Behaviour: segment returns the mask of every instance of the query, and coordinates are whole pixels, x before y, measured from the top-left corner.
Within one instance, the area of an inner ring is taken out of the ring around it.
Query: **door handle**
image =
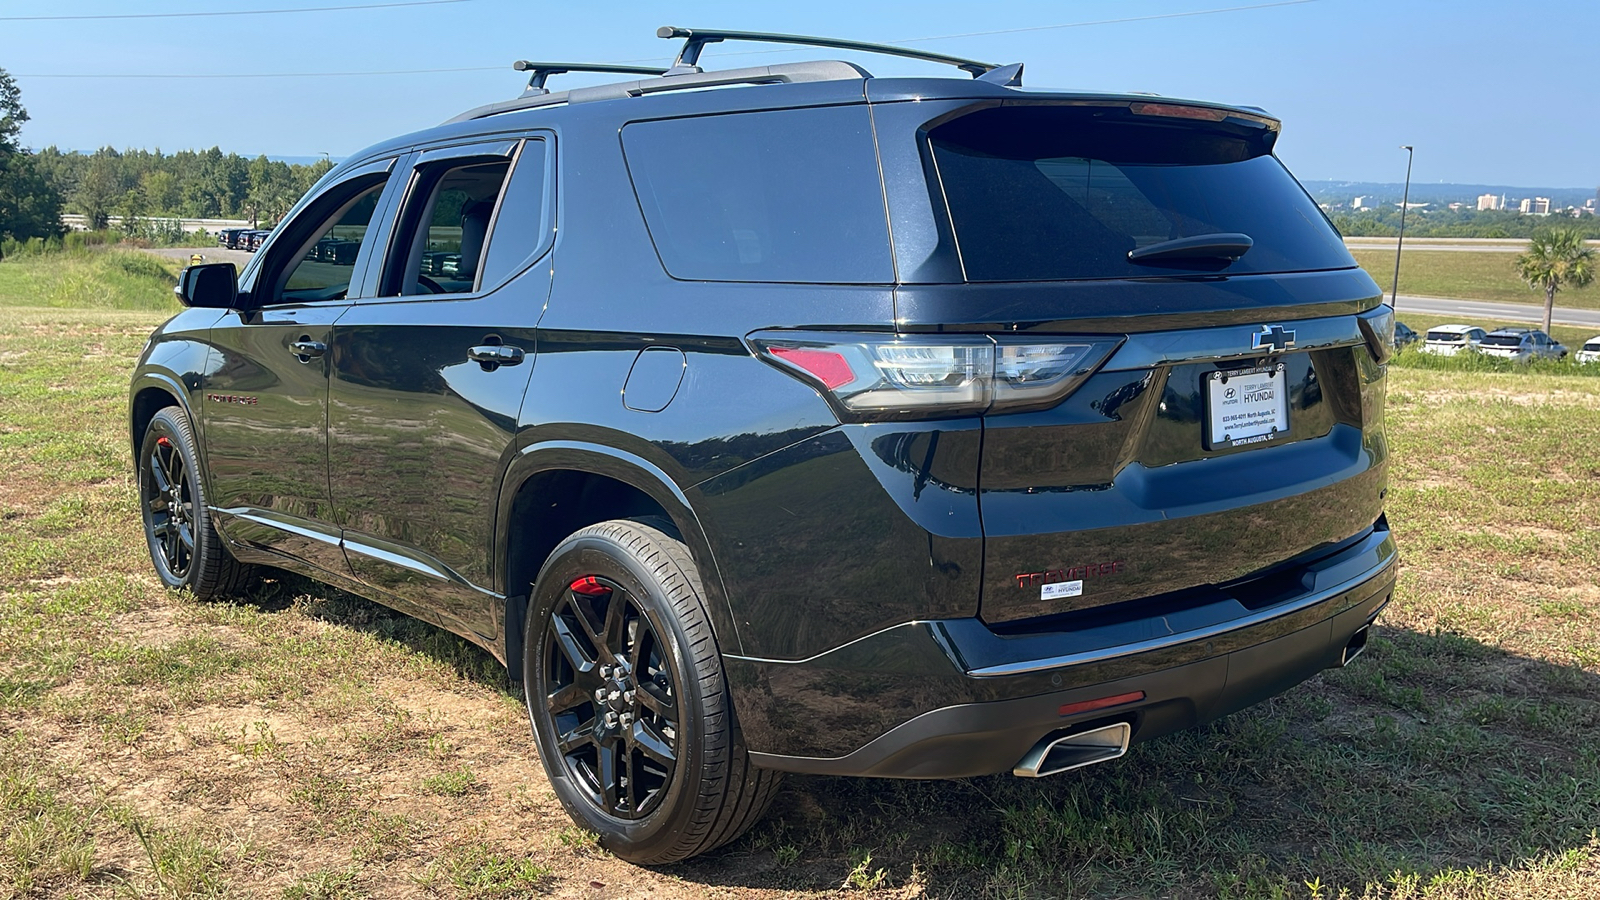
[[[513,366],[521,363],[525,357],[525,352],[519,347],[500,344],[480,345],[469,348],[467,355],[469,360],[480,364],[487,370],[500,366]]]
[[[293,353],[299,357],[301,362],[306,362],[313,358],[321,358],[325,353],[328,347],[324,342],[310,340],[307,336],[291,343],[290,347]]]

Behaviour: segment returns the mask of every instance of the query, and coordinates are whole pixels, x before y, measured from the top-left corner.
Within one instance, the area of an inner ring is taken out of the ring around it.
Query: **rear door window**
[[[379,296],[473,293],[477,285],[490,225],[510,168],[508,159],[465,155],[459,158],[424,163],[418,167],[415,183],[402,215]]]
[[[867,107],[860,105],[719,115],[632,123],[623,128],[622,137],[631,177],[652,238],[666,270],[675,278],[690,280],[832,283],[889,283],[894,279],[884,199]]]
[[[495,290],[547,252],[554,238],[553,210],[549,189],[549,141],[542,137],[430,149],[421,155],[398,219],[376,296],[464,295]]]
[[[1334,229],[1313,201],[1248,126],[1133,115],[1126,108],[1046,106],[985,108],[932,128],[928,140],[968,281],[1061,280],[1168,275],[1172,270],[1242,274],[1348,268],[1356,265]],[[1232,264],[1217,259],[1177,258],[1141,265],[1128,260],[1130,250],[1176,239],[1219,233],[1245,233],[1255,241],[1252,248]]]

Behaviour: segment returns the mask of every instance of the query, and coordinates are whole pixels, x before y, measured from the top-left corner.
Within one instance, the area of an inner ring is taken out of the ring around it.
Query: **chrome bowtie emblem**
[[[1283,351],[1295,345],[1295,330],[1285,330],[1281,325],[1264,326],[1259,333],[1253,334],[1251,346],[1252,350],[1271,349],[1277,351]]]

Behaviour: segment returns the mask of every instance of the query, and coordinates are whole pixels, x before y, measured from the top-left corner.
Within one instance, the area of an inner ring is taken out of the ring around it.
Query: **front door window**
[[[384,181],[379,181],[346,203],[322,228],[301,258],[290,265],[277,302],[300,303],[342,299],[349,290],[358,257],[384,187]]]

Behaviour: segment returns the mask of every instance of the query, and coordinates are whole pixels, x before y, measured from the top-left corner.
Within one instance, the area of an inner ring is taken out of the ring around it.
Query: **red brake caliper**
[[[609,588],[599,583],[595,576],[586,576],[573,581],[568,587],[574,592],[586,595],[597,595],[610,592]]]

